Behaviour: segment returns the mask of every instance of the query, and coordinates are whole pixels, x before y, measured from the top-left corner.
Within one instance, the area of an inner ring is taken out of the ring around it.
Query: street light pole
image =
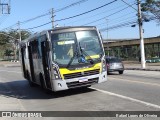
[[[144,45],[143,32],[142,24],[143,26],[142,21],[141,8],[141,4],[140,0],[137,0],[138,6],[138,15],[139,29],[140,41],[140,45],[141,59],[141,65],[142,69],[145,69],[146,65],[145,64],[145,56]]]

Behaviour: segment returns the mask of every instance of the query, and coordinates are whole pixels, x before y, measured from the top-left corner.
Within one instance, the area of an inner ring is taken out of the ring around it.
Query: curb
[[[8,62],[4,63],[2,62],[0,65],[0,67],[20,67],[21,66],[19,61],[13,60],[11,61],[7,63]]]
[[[146,69],[136,68],[125,68],[125,70],[135,70],[148,71],[160,71],[160,69],[148,69],[150,68]]]
[[[5,67],[20,67],[20,65],[2,65]]]

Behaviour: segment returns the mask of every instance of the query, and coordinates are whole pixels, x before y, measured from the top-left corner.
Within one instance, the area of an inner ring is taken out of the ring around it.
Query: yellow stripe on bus
[[[70,74],[80,72],[88,71],[98,69],[102,68],[101,67],[101,63],[98,63],[96,64],[92,67],[88,68],[84,68],[76,70],[70,70],[66,68],[60,68],[60,73],[63,80],[64,78],[63,74]]]
[[[93,58],[91,59],[95,58],[99,58],[101,56],[99,55],[94,55],[90,56],[86,56],[85,59],[88,59]]]

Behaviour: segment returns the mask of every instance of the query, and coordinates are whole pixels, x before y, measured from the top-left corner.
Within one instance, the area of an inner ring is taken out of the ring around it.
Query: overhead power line
[[[79,1],[72,3],[71,4],[59,9],[58,9],[53,12],[59,12],[69,8],[80,4],[88,1],[89,0],[79,0]],[[43,14],[29,19],[22,22],[20,22],[20,24],[24,24],[35,20],[46,16],[51,14],[50,9],[49,11]],[[8,27],[3,29],[3,30],[12,28],[14,26],[18,24],[16,23],[13,25]]]
[[[97,16],[98,16],[107,12],[109,12],[115,10],[115,9],[124,7],[124,5],[120,5],[122,6],[115,7],[108,10],[107,8],[106,10],[95,14],[90,16],[88,16],[84,18],[82,18],[78,20],[72,22],[66,23],[68,24],[72,23],[72,24],[80,21],[86,19],[91,18]]]
[[[101,18],[88,23],[82,25],[87,25],[97,22],[101,20],[106,19],[106,18],[116,14],[130,7],[128,6],[124,8],[113,13],[107,16]],[[132,4],[133,5],[136,3]]]
[[[76,2],[62,8],[55,10],[55,12],[59,12],[69,8],[74,6],[77,5],[78,5],[84,2],[89,1],[87,0],[81,0],[77,2]]]
[[[74,6],[77,5],[78,5],[84,2],[89,1],[87,0],[81,0],[77,2],[76,2],[62,8],[55,10],[54,13],[59,12]],[[21,22],[21,24],[29,22],[37,19],[51,14],[51,12],[48,12],[46,13],[33,18],[29,19],[25,21]]]
[[[128,3],[126,1],[122,0],[120,0],[129,6],[130,7],[137,11],[138,11],[138,10]]]
[[[103,28],[99,30],[102,32],[103,32],[107,30],[110,30],[123,27],[133,24],[137,23],[138,24],[136,20],[132,20],[134,21],[129,21],[118,24],[107,28]]]
[[[109,5],[117,1],[118,0],[114,0],[101,6],[93,9],[79,14],[69,17],[58,20],[56,20],[53,22],[57,22],[66,20],[70,19],[81,16],[82,15],[87,14],[94,11]],[[29,29],[33,29],[44,26],[45,25],[50,24],[52,21],[50,22],[48,22],[38,26],[30,28],[26,28]]]
[[[33,18],[27,20],[22,22],[19,23],[22,24],[23,24],[37,19],[45,16],[50,15],[49,11],[48,13],[43,14]]]
[[[33,29],[41,27],[49,24],[53,22],[51,21],[49,22],[48,22],[38,26],[30,28],[26,28],[29,29]]]
[[[86,14],[94,11],[104,7],[113,3],[117,1],[118,0],[114,0],[114,1],[108,3],[96,8],[86,12],[76,15],[66,18],[54,21],[57,22],[69,19],[73,18]]]
[[[125,22],[115,25],[111,26],[111,27],[99,29],[101,32],[104,32],[108,30],[113,30],[119,28],[121,28],[132,25],[138,25],[138,21],[136,19],[134,20]],[[151,19],[151,21],[156,19],[156,17],[155,17]],[[145,22],[144,19],[143,22]]]
[[[116,23],[120,23],[127,20],[132,20],[136,18],[136,16],[132,16],[128,17],[126,19],[126,17],[122,19],[119,19],[120,17],[116,19],[107,19],[110,21],[109,24],[109,25],[113,25],[114,24],[115,26]],[[102,22],[104,23],[100,23],[96,25],[95,26],[107,25],[106,24],[106,22]]]

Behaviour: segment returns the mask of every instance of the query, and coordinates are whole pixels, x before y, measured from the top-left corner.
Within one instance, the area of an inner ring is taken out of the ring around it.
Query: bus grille
[[[67,85],[69,89],[72,88],[76,88],[80,87],[94,85],[92,84],[98,83],[98,78],[91,78],[93,79],[88,79],[88,81],[82,82],[77,81],[73,82],[68,82]]]
[[[99,74],[100,69],[95,69],[97,70],[92,70],[88,71],[80,72],[68,74],[62,74],[64,75],[64,79],[70,79],[74,78],[87,76]]]

